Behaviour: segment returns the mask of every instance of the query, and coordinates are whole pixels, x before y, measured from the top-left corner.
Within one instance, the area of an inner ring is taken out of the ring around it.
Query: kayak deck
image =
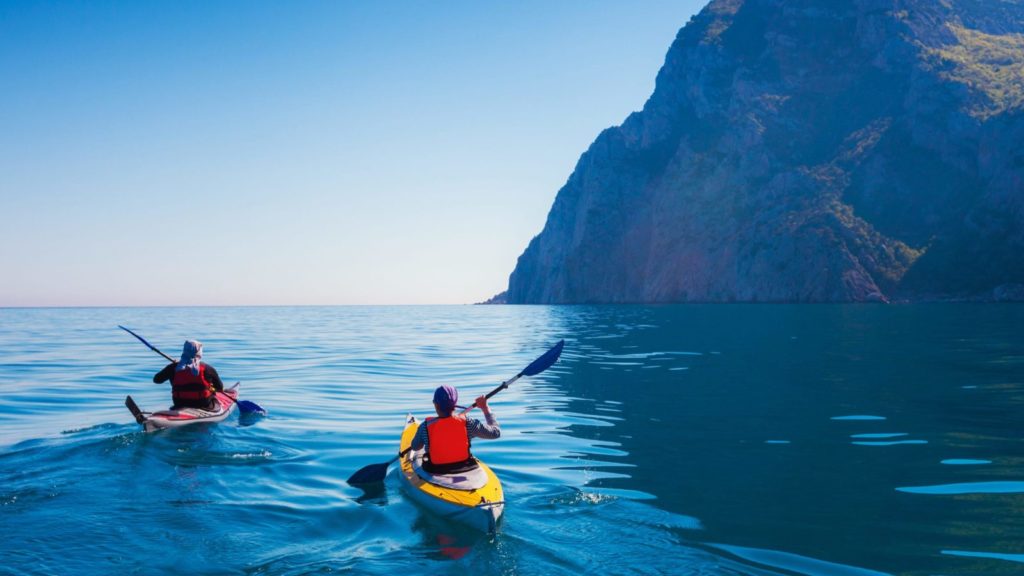
[[[217,406],[217,410],[206,410],[195,408],[185,408],[177,410],[166,410],[149,413],[141,411],[130,395],[126,397],[125,404],[138,422],[148,432],[168,428],[175,428],[187,425],[205,422],[219,422],[224,420],[234,411],[237,401],[240,383],[236,383],[234,386],[221,392],[217,392],[215,396]]]
[[[503,513],[504,505],[503,491],[500,480],[488,466],[478,460],[480,467],[487,476],[487,482],[480,488],[464,490],[441,486],[427,481],[416,472],[422,461],[424,450],[411,451],[401,459],[401,472],[403,485],[416,501],[439,515],[479,529],[486,532],[494,532]],[[414,417],[409,415],[401,438],[400,449],[404,450],[409,447],[418,427],[418,423]]]

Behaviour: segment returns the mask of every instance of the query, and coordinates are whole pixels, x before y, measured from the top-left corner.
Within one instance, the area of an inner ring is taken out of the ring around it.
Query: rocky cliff
[[[656,88],[642,110],[597,136],[557,195],[542,232],[531,241],[511,274],[506,299],[511,303],[738,301],[861,301],[933,298],[1020,298],[1024,292],[1024,33],[1024,0],[713,0],[679,32],[657,77]]]

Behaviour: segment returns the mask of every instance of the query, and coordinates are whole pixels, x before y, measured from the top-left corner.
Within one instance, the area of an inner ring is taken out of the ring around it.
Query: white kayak
[[[185,408],[177,410],[166,410],[148,413],[141,411],[129,395],[126,399],[125,404],[135,417],[136,421],[148,432],[168,428],[175,428],[198,423],[215,423],[225,420],[235,409],[237,403],[238,391],[240,384],[236,384],[230,388],[215,394],[216,404],[216,410],[207,410],[195,408]]]

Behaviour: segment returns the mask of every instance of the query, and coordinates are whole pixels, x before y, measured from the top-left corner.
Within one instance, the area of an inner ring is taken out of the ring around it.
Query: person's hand
[[[478,407],[482,410],[484,414],[489,414],[489,408],[487,403],[487,399],[486,395],[482,395],[476,399],[474,405]]]

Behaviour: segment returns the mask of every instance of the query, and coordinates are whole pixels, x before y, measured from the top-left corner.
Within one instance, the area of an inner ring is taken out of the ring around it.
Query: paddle
[[[518,379],[524,376],[531,376],[541,373],[557,361],[564,347],[564,340],[560,340],[557,344],[530,364],[514,377],[504,382],[486,395],[487,400],[502,390],[507,388]],[[385,463],[367,465],[356,472],[348,478],[347,483],[351,485],[376,483],[383,481],[387,474],[388,467],[411,450],[410,446]],[[460,414],[464,414],[476,407],[476,403],[464,409]]]
[[[260,405],[250,401],[233,399],[242,413],[261,413],[265,414],[266,412]],[[118,325],[118,327],[132,335],[149,348],[159,354],[172,363],[176,363],[178,361],[164,353],[152,345],[142,337],[124,326]],[[139,417],[133,409],[132,413],[136,415],[137,421]]]

